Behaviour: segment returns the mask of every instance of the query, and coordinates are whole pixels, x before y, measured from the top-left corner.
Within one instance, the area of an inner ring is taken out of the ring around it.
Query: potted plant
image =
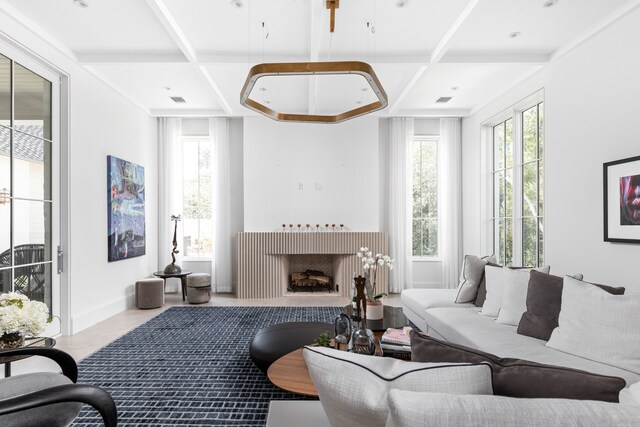
[[[375,257],[368,247],[361,247],[356,255],[361,259],[363,266],[364,276],[367,280],[366,290],[367,298],[366,318],[372,320],[378,320],[383,318],[383,305],[382,298],[388,295],[384,292],[378,293],[376,288],[377,282],[377,269],[386,267],[392,270],[394,261],[389,255],[376,254]]]

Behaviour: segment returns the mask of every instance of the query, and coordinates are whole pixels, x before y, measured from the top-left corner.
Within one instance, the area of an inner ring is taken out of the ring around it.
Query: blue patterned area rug
[[[265,426],[270,399],[301,399],[302,397],[281,390],[270,383],[265,374],[255,367],[249,356],[248,347],[254,335],[260,328],[276,323],[292,321],[332,321],[343,310],[338,307],[172,307],[79,363],[79,383],[95,384],[107,390],[115,400],[118,410],[119,426]],[[86,406],[72,426],[101,426],[101,420],[97,412]]]

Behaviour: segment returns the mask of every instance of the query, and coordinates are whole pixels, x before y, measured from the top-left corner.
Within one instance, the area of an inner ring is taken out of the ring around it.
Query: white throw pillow
[[[475,301],[480,283],[484,275],[485,267],[488,261],[494,258],[482,258],[472,255],[465,255],[459,281],[458,293],[455,302],[458,303],[466,303]]]
[[[611,426],[623,426],[628,427],[640,425],[640,412],[637,407],[605,402],[563,399],[527,399],[497,396],[480,396],[450,395],[437,393],[391,390],[388,399],[390,414],[387,426],[397,427],[470,426],[492,427],[496,426],[545,427],[586,426],[592,427]]]
[[[563,281],[562,302],[558,323],[546,345],[551,348],[640,374],[640,294],[613,295],[589,283],[579,281],[569,276],[565,276]]]
[[[305,347],[303,353],[311,377],[316,387],[321,402],[330,421],[333,426],[365,425],[369,427],[386,425],[389,409],[387,403],[387,394],[391,388],[416,391],[434,391],[453,394],[492,394],[491,367],[485,364],[445,364],[408,362],[385,357],[368,356],[319,347]]]
[[[485,276],[487,293],[485,302],[480,313],[487,316],[498,317],[504,303],[505,297],[504,298],[505,289],[513,285],[516,289],[510,289],[507,297],[509,301],[508,312],[499,323],[504,323],[516,325],[518,324],[522,315],[526,310],[526,296],[529,278],[530,268],[517,269],[506,267],[496,267],[487,265],[485,268]],[[549,266],[535,268],[536,271],[548,274],[550,270]],[[522,309],[515,323],[511,323],[511,319],[516,316],[519,309]]]

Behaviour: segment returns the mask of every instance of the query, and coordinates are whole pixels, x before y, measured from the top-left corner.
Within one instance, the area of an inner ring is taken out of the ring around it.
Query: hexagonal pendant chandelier
[[[244,106],[277,121],[328,123],[338,123],[385,108],[388,104],[387,96],[375,73],[369,64],[357,61],[350,61],[346,62],[314,62],[292,63],[266,63],[255,65],[250,71],[241,92],[240,101]],[[267,76],[320,75],[340,75],[342,74],[351,74],[360,75],[364,77],[375,94],[378,100],[363,106],[333,115],[291,114],[276,111],[249,97],[258,79]]]

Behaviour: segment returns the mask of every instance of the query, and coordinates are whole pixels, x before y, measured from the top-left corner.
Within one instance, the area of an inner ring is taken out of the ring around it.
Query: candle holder
[[[306,224],[306,231],[309,232],[310,230],[310,224]]]
[[[344,228],[344,224],[340,224],[340,231],[342,232]]]
[[[301,230],[301,224],[297,224],[297,231],[300,232]]]
[[[337,225],[333,224],[330,226],[332,227],[332,231],[336,232],[335,231],[335,226]]]
[[[293,224],[289,224],[289,229],[291,233],[293,230]]]
[[[316,224],[316,231],[318,232],[322,231],[320,229],[320,224]]]
[[[282,224],[282,231],[285,232],[286,232],[286,224]]]

